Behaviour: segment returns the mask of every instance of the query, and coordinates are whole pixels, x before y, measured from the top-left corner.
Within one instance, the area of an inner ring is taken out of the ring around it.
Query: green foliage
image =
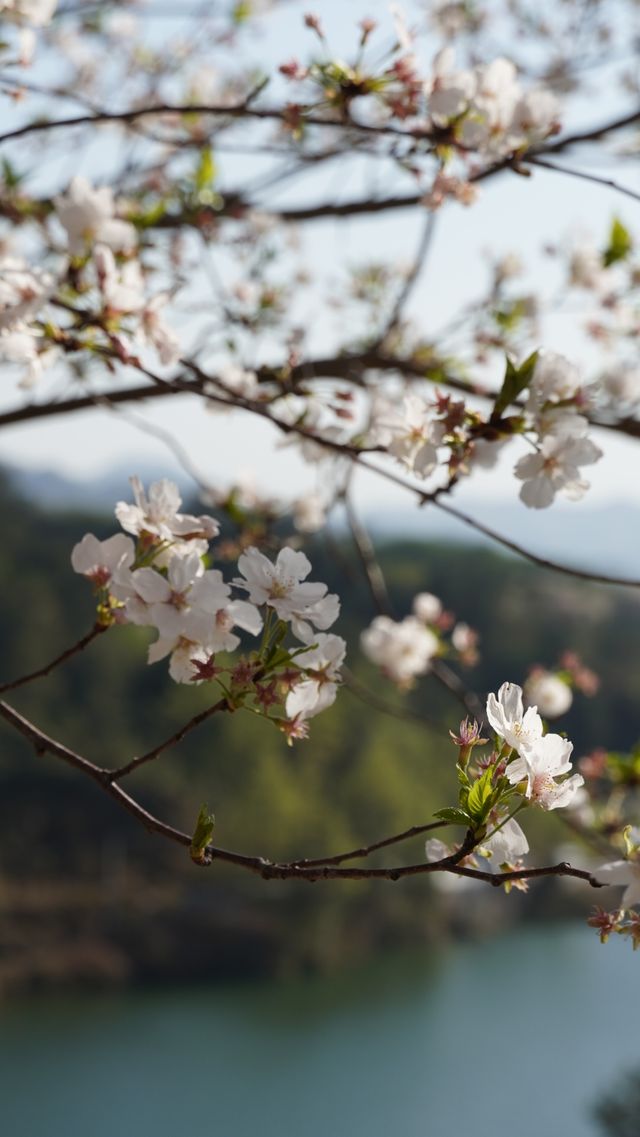
[[[633,241],[630,233],[618,217],[614,217],[612,222],[608,244],[602,255],[603,265],[608,267],[617,262],[626,259],[633,246]]]
[[[502,386],[495,403],[491,417],[492,421],[499,420],[506,409],[516,401],[518,397],[528,386],[531,380],[538,356],[538,352],[534,352],[517,367],[507,356],[505,375]]]
[[[206,865],[210,863],[211,858],[206,852],[206,847],[211,841],[215,824],[215,815],[209,812],[207,805],[203,804],[199,812],[191,843],[190,850],[191,859],[197,864]]]

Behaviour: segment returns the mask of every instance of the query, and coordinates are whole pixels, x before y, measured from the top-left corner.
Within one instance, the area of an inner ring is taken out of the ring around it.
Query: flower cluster
[[[268,716],[270,706],[283,707],[286,718],[275,720],[289,738],[306,736],[306,721],[330,705],[335,699],[346,645],[339,636],[325,633],[339,615],[339,600],[324,584],[306,581],[312,567],[304,554],[285,547],[279,551],[275,564],[255,548],[249,547],[238,559],[239,576],[227,583],[218,569],[206,569],[203,559],[220,528],[216,519],[180,513],[181,500],[176,485],[166,480],[151,485],[148,497],[138,479],[133,478],[134,504],[119,502],[115,514],[126,534],[118,534],[102,542],[88,533],[72,552],[72,568],[92,581],[99,595],[99,618],[105,623],[127,623],[155,628],[157,637],[148,650],[149,664],[169,656],[169,673],[177,683],[198,683],[215,679],[233,705],[243,705],[248,698]],[[237,629],[254,637],[263,632],[260,648],[235,662],[217,658],[235,651],[242,641]],[[289,629],[298,642],[292,647],[283,646]],[[233,597],[233,588],[247,595],[247,599]]]
[[[31,386],[37,379],[47,360],[51,359],[54,353],[46,344],[38,327],[33,327],[33,323],[53,292],[55,284],[53,276],[44,270],[33,269],[20,257],[5,255],[0,258],[0,359],[27,367],[20,380],[23,387]]]
[[[378,615],[361,635],[361,647],[366,656],[381,668],[382,673],[401,688],[410,688],[416,678],[430,670],[436,657],[445,653],[448,649],[442,634],[449,630],[454,622],[451,613],[444,611],[440,600],[431,593],[420,593],[414,597],[412,614],[397,622],[387,615]],[[457,623],[451,633],[451,647],[463,664],[471,665],[476,662],[477,633],[464,623]]]
[[[559,129],[559,103],[551,92],[543,88],[524,91],[517,79],[517,69],[511,61],[502,57],[468,70],[456,70],[454,49],[448,46],[435,57],[433,73],[426,90],[430,119],[436,127],[449,130],[458,148],[482,153],[497,159],[539,143]]]
[[[501,757],[506,760],[505,775],[511,785],[516,786],[526,800],[546,810],[552,810],[569,805],[584,782],[582,775],[573,773],[568,779],[564,777],[570,770],[573,744],[562,736],[551,733],[544,734],[543,722],[535,705],[524,710],[522,689],[515,684],[504,683],[497,695],[489,694],[487,701],[487,718],[501,742]]]
[[[587,435],[589,424],[587,418],[578,411],[584,404],[585,398],[578,371],[564,356],[551,352],[541,352],[538,356],[530,383],[527,409],[532,420],[532,428],[536,434],[536,452],[520,459],[515,467],[515,476],[524,482],[519,495],[525,504],[533,508],[543,508],[550,505],[559,491],[572,500],[579,500],[590,486],[581,476],[580,467],[595,463],[603,453]]]

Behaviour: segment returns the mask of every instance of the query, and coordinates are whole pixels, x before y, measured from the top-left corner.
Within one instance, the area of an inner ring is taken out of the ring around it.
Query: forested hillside
[[[0,989],[13,990],[34,982],[155,979],[179,972],[198,976],[334,965],[390,943],[421,943],[470,920],[483,928],[543,902],[552,891],[536,886],[526,898],[483,892],[465,903],[465,920],[457,911],[454,893],[433,891],[426,881],[390,885],[266,883],[215,866],[199,871],[182,851],[152,837],[77,773],[34,751],[2,728],[0,812]],[[137,796],[158,815],[190,831],[203,801],[215,811],[218,845],[275,859],[337,852],[426,821],[455,796],[455,749],[446,739],[463,714],[457,699],[428,675],[407,695],[399,695],[357,652],[358,633],[375,614],[358,561],[346,538],[330,546],[308,544],[315,575],[342,593],[344,617],[336,628],[353,645],[348,663],[365,690],[415,718],[379,712],[345,688],[332,709],[312,723],[311,738],[292,747],[245,712],[219,716],[189,735],[181,745],[135,774]],[[473,622],[480,634],[480,661],[464,678],[482,697],[505,680],[522,682],[530,660],[552,667],[569,647],[601,675],[599,699],[577,695],[572,710],[557,724],[575,741],[577,757],[600,746],[628,751],[633,745],[640,674],[640,598],[637,593],[581,583],[481,549],[395,542],[380,550],[395,610],[404,616],[416,591],[434,591],[458,619]],[[118,766],[168,736],[210,698],[204,688],[187,689],[170,682],[163,664],[147,667],[145,630],[115,627],[46,679],[15,692],[12,703],[57,737],[102,765]],[[92,627],[92,590],[69,569],[70,550],[88,529],[104,536],[113,529],[110,519],[42,513],[26,502],[17,508],[5,484],[0,501],[4,535],[0,581],[6,601],[0,617],[1,679],[14,678],[46,662]],[[561,819],[552,815],[527,825],[550,848],[568,838]],[[419,838],[406,855],[424,856]],[[443,726],[441,732],[416,720],[421,716]]]

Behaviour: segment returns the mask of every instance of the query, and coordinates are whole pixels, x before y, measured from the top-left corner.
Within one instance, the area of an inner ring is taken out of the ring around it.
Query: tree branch
[[[108,630],[108,625],[96,623],[91,630],[76,643],[64,651],[48,664],[24,676],[0,685],[0,694],[18,688],[39,678],[47,676],[57,667],[83,650],[101,634]]]

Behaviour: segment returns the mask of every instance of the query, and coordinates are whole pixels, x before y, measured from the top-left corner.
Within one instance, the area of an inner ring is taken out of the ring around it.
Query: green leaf
[[[484,820],[488,812],[491,807],[494,789],[492,782],[492,775],[493,771],[490,766],[472,786],[467,799],[467,808],[470,815],[476,822]]]
[[[507,357],[505,375],[501,390],[497,397],[491,417],[491,422],[501,418],[504,412],[528,386],[531,380],[538,357],[537,351],[528,356],[518,368]]]
[[[195,187],[198,193],[211,187],[215,179],[217,173],[212,148],[206,147],[201,152],[199,161],[195,175]]]
[[[7,158],[2,158],[2,176],[5,186],[9,189],[16,189],[24,179],[24,174],[19,174]]]
[[[463,825],[468,828],[471,824],[471,818],[464,810],[453,807],[447,807],[434,813],[435,818],[455,824]]]
[[[203,803],[198,816],[190,847],[190,854],[193,861],[200,865],[207,865],[211,863],[211,856],[205,852],[213,833],[215,822],[214,814],[210,813],[207,806]]]
[[[629,232],[618,217],[614,217],[612,223],[609,238],[609,243],[602,256],[603,264],[606,268],[617,262],[625,259],[633,247],[633,242]]]

